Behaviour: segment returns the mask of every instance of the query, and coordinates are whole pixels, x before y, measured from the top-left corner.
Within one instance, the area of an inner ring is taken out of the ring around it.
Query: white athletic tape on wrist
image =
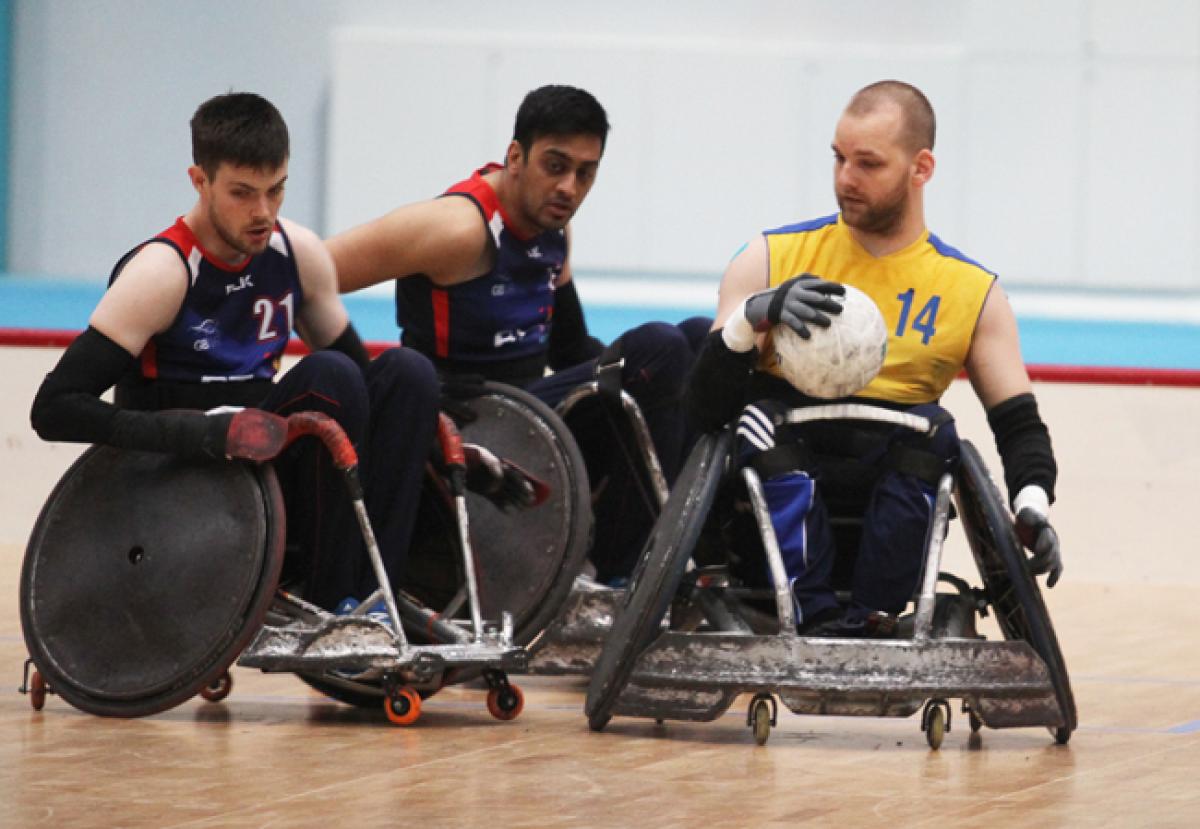
[[[726,320],[722,329],[722,338],[727,347],[732,351],[738,353],[747,353],[756,345],[756,334],[744,314],[744,305],[739,305]]]
[[[1048,517],[1049,507],[1048,493],[1040,486],[1035,484],[1029,484],[1022,488],[1018,493],[1013,502],[1014,513],[1019,514],[1022,509],[1029,508],[1043,518]]]

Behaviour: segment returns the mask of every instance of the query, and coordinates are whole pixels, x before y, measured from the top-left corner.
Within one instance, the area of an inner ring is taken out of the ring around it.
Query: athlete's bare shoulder
[[[463,197],[448,196],[402,206],[378,218],[334,236],[326,242],[337,268],[339,287],[343,293],[360,289],[376,283],[422,273],[439,284],[452,284],[473,278],[486,271],[486,260],[490,252],[489,232],[479,210],[471,200]]]
[[[183,303],[190,281],[188,267],[177,249],[169,244],[153,241],[145,244],[128,259],[94,311],[88,323],[133,354],[139,354],[150,337],[167,329],[176,317]]]

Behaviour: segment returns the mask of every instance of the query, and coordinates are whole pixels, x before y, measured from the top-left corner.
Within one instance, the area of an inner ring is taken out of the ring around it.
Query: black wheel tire
[[[1029,568],[1027,559],[1003,500],[978,451],[967,439],[962,444],[961,465],[956,496],[960,516],[988,598],[1004,636],[1011,641],[1027,641],[1047,666],[1064,724],[1050,729],[1057,743],[1065,744],[1077,725],[1077,712],[1065,662],[1041,592]]]
[[[125,718],[147,716],[178,706],[219,681],[261,628],[278,584],[284,557],[285,517],[283,499],[272,465],[188,460],[161,454],[94,446],[85,451],[60,478],[39,515],[23,560],[20,587],[20,609],[23,633],[30,656],[51,689],[73,706],[94,715]],[[88,476],[145,471],[162,476],[161,481],[167,488],[162,500],[167,501],[174,484],[173,469],[195,472],[209,466],[213,480],[207,490],[248,498],[240,520],[254,522],[261,545],[257,568],[248,575],[252,584],[235,615],[240,624],[226,631],[211,651],[176,680],[155,690],[141,693],[97,694],[59,668],[54,649],[62,643],[41,641],[36,595],[43,550],[53,547],[58,512],[67,510],[72,498],[86,497]]]
[[[680,474],[647,542],[631,579],[623,607],[617,612],[591,676],[585,707],[590,729],[601,731],[610,720],[617,700],[632,674],[638,656],[652,641],[675,593],[716,495],[731,443],[731,432],[723,430],[704,435],[699,439]]]

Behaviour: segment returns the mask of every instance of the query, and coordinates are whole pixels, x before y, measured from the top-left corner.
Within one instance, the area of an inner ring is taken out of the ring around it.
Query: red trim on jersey
[[[139,358],[140,362],[142,377],[149,379],[155,379],[158,377],[157,364],[157,353],[156,344],[153,338],[147,341]]]
[[[431,288],[431,297],[434,321],[435,343],[435,351],[437,356],[445,358],[449,356],[450,314],[449,294],[444,288]]]
[[[248,263],[251,257],[247,256],[235,265],[228,264],[218,257],[208,251],[199,241],[193,230],[186,223],[181,215],[172,226],[158,235],[158,238],[168,239],[178,245],[183,252],[185,260],[189,258],[193,248],[198,249],[209,263],[220,270],[231,273],[236,273],[242,271]],[[280,229],[279,222],[275,223],[274,231]]]
[[[508,232],[519,241],[527,241],[539,233],[523,234],[513,225],[502,205],[495,190],[484,177],[487,174],[503,169],[502,165],[492,161],[473,173],[471,177],[455,184],[446,190],[446,194],[461,194],[470,196],[479,204],[485,215],[485,219],[489,224],[493,215],[499,213]]]

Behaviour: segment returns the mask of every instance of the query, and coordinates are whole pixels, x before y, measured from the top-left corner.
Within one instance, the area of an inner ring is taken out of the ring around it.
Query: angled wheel
[[[504,686],[490,689],[487,696],[487,707],[490,714],[498,720],[507,721],[515,719],[522,712],[524,704],[524,695],[519,687],[511,683],[504,684]]]
[[[75,708],[103,716],[134,717],[160,712],[192,698],[233,662],[260,628],[274,593],[283,559],[284,519],[282,500],[272,466],[236,462],[187,460],[163,454],[94,447],[83,453],[58,482],[38,517],[23,562],[20,589],[21,628],[32,660],[51,688]]]
[[[716,495],[731,443],[729,430],[704,434],[697,442],[654,527],[632,576],[623,607],[617,612],[590,680],[585,709],[590,728],[599,732],[608,723],[617,700],[632,674],[638,656],[653,639],[674,595]]]
[[[978,452],[968,440],[962,442],[961,467],[957,484],[956,499],[971,550],[983,580],[985,592],[1006,639],[1027,641],[1047,665],[1063,723],[1050,729],[1057,743],[1066,743],[1077,724],[1077,713],[1064,658],[1040,590],[1029,569],[1027,558],[1017,537],[1008,511]]]
[[[498,619],[503,610],[512,614],[516,644],[529,644],[557,617],[584,563],[592,531],[591,496],[587,471],[577,445],[565,423],[549,406],[521,389],[496,382],[470,383],[448,379],[443,390],[444,408],[456,423],[464,442],[476,444],[513,463],[548,486],[550,494],[542,504],[526,510],[501,511],[480,493],[468,492],[467,504],[483,618]],[[445,496],[434,482],[429,482],[424,488],[412,549],[400,581],[406,590],[432,609],[443,609],[462,588],[462,576],[451,562],[458,562],[456,519]]]

